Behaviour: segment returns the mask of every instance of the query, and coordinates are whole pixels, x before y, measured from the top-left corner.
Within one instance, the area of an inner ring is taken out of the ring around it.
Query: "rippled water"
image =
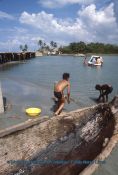
[[[95,85],[100,84],[107,83],[112,84],[113,88],[114,88],[112,93],[110,96],[109,101],[114,95],[118,94],[118,67],[117,69],[118,61],[118,56],[108,55],[103,56],[104,62],[103,67],[90,67],[83,65],[83,58],[78,57],[66,56],[58,56],[38,57],[34,59],[29,60],[25,63],[20,63],[12,65],[8,65],[0,68],[0,80],[2,87],[3,96],[6,97],[8,104],[12,105],[10,109],[0,116],[0,129],[23,121],[28,119],[28,117],[25,113],[25,109],[28,107],[42,107],[42,115],[51,115],[53,114],[52,110],[54,103],[51,98],[53,95],[53,88],[54,82],[60,80],[64,72],[70,72],[71,92],[71,97],[74,98],[77,103],[72,102],[68,105],[65,105],[64,111],[68,111],[87,106],[95,105],[95,100],[99,96],[99,92],[95,90]]]
[[[113,150],[109,157],[105,160],[105,164],[101,164],[97,170],[95,170],[97,171],[92,174],[94,175],[102,175],[100,174],[105,175],[117,175],[118,173],[118,162],[117,164],[118,160],[118,143],[115,148]]]

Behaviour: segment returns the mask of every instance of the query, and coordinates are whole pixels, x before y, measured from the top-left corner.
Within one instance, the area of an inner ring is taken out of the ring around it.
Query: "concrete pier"
[[[4,111],[3,98],[2,94],[1,83],[0,84],[0,113],[3,113]]]
[[[35,52],[18,52],[20,53],[14,52],[10,52],[6,53],[0,53],[0,65],[11,62],[16,61],[23,61],[33,58],[35,58]]]

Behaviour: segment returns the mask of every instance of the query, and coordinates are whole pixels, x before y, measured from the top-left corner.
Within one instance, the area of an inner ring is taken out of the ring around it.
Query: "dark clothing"
[[[98,99],[99,101],[102,97],[104,103],[105,102],[105,98],[106,96],[106,101],[108,101],[108,94],[109,94],[113,91],[113,87],[107,84],[99,85],[98,83],[95,87],[95,89],[100,91],[100,94]]]
[[[95,89],[97,90],[101,90],[102,86],[98,84],[96,84]]]
[[[60,100],[61,98],[62,100],[62,93],[60,92],[55,92],[54,90],[54,96]]]
[[[113,87],[106,84],[101,87],[104,94],[108,94],[112,92],[113,88]]]

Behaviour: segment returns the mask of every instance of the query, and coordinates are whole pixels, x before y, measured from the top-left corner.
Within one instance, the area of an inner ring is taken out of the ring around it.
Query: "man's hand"
[[[68,105],[70,103],[70,99],[67,99]]]
[[[65,95],[64,97],[68,104],[70,103],[70,98],[69,100],[68,96]]]

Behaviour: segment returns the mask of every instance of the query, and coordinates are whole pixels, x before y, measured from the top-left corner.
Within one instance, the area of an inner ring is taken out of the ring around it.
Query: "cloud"
[[[104,26],[106,29],[106,26],[109,30],[110,26],[111,25],[116,26],[115,20],[116,20],[114,16],[114,9],[113,11],[114,4],[112,3],[103,10],[103,9],[98,11],[96,10],[96,6],[93,4],[92,4],[84,9],[80,10],[79,12],[78,10],[78,14],[81,20],[85,25],[86,23],[86,26],[89,26],[89,29],[95,28],[95,26],[97,30],[97,27],[103,28]]]
[[[113,0],[114,4],[114,10],[117,23],[118,23],[118,0]]]
[[[35,14],[29,14],[28,12],[24,12],[21,14],[20,21],[22,24],[26,24],[38,29],[38,31],[42,32],[45,36],[47,35],[48,40],[51,39],[51,40],[55,39],[56,41],[58,40],[66,42],[76,41],[80,41],[81,40],[87,42],[92,42],[90,41],[97,42],[109,42],[113,43],[117,42],[118,38],[118,28],[116,23],[116,19],[114,15],[114,4],[112,3],[110,4],[104,8],[97,10],[95,4],[92,4],[81,8],[83,9],[79,10],[76,19],[70,21],[66,19],[62,19],[56,18],[53,14],[49,14],[43,11],[39,13]]]
[[[38,3],[45,7],[50,8],[62,7],[69,4],[71,5],[74,4],[81,4],[86,5],[94,2],[96,0],[39,0]]]
[[[79,8],[77,13],[76,18],[66,18],[64,19],[58,18],[53,14],[44,12],[46,11],[42,11],[38,13],[29,13],[25,11],[25,12],[21,13],[19,20],[20,24],[18,25],[23,27],[15,27],[3,29],[3,28],[0,29],[1,37],[0,46],[0,50],[6,49],[11,51],[14,50],[19,50],[19,45],[22,44],[28,44],[29,50],[31,49],[35,50],[39,48],[37,44],[39,39],[43,40],[48,44],[52,40],[60,44],[60,45],[64,45],[69,43],[72,42],[77,42],[81,41],[88,42],[95,42],[114,43],[118,44],[118,27],[115,9],[116,8],[113,2],[109,4],[106,4],[104,8],[103,6],[99,9],[95,4],[91,4],[84,6],[82,6],[80,10]]]
[[[38,3],[44,7],[49,8],[58,8],[63,7],[69,5],[75,4],[87,6],[87,5],[96,4],[96,6],[100,6],[100,7],[109,5],[110,3],[114,3],[114,8],[115,16],[118,24],[118,0],[38,0]]]
[[[28,29],[19,27],[13,27],[12,29],[10,28],[4,29],[6,30],[2,29],[0,31],[2,34],[2,35],[7,36],[1,40],[0,43],[0,50],[1,52],[6,51],[20,51],[20,47],[19,46],[21,45],[28,44],[28,49],[30,50],[34,50],[38,49],[38,45],[37,44],[39,39],[43,40],[43,38],[38,36],[38,34],[34,32],[34,33]]]
[[[56,18],[52,15],[54,14],[49,14],[43,11],[37,14],[30,14],[26,12],[24,12],[21,14],[20,21],[22,23],[28,24],[33,26],[42,30],[45,30],[46,33],[51,32],[53,29],[56,33],[59,29],[60,31],[62,26],[58,23]],[[55,27],[55,31],[54,29]]]
[[[1,11],[0,12],[0,19],[5,19],[14,20],[15,18],[11,15],[5,12]]]
[[[86,30],[93,36],[95,40],[105,42],[115,42],[115,37],[118,38],[117,36],[118,34],[118,27],[116,21],[116,19],[114,15],[114,5],[112,2],[111,4],[107,6],[103,11],[103,9],[98,11],[96,10],[96,6],[93,4],[85,8],[85,9],[78,12],[80,18],[84,25],[86,25],[87,29]]]

